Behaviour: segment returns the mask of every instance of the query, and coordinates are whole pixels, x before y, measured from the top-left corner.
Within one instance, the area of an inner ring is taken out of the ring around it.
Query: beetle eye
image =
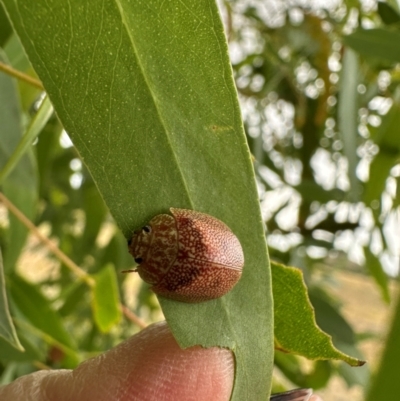
[[[132,243],[132,238],[127,241],[127,243],[129,247]]]
[[[139,257],[134,259],[137,264],[138,264],[142,263],[143,259],[144,258]]]
[[[151,231],[151,227],[147,225],[143,227],[142,226],[142,230],[147,233],[150,233]]]

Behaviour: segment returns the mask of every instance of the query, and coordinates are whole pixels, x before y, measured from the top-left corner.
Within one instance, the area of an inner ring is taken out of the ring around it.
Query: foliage
[[[126,238],[152,216],[173,206],[191,208],[211,213],[226,222],[240,238],[246,257],[244,276],[235,290],[223,299],[199,305],[187,305],[160,299],[161,307],[181,345],[221,345],[235,350],[238,367],[233,400],[264,399],[269,392],[272,354],[272,315],[269,267],[259,209],[268,228],[268,242],[271,259],[302,269],[319,326],[332,337],[338,352],[316,326],[300,272],[274,263],[275,341],[279,348],[314,359],[311,371],[297,355],[275,352],[275,365],[293,385],[320,388],[338,373],[351,385],[366,385],[370,375],[365,366],[357,374],[340,363],[320,359],[339,358],[358,364],[340,350],[361,359],[356,332],[343,317],[328,289],[329,284],[315,277],[354,265],[360,274],[372,274],[385,300],[389,301],[387,272],[394,274],[399,241],[393,241],[395,221],[399,224],[399,182],[400,170],[398,49],[394,45],[400,32],[400,12],[390,1],[370,10],[349,1],[319,10],[276,0],[271,8],[264,2],[237,0],[221,4],[248,144],[253,158],[260,202],[256,201],[256,188],[230,70],[222,28],[214,1],[201,1],[189,11],[182,2],[170,2],[161,16],[156,13],[158,2],[149,2],[147,9],[124,1],[102,8],[98,2],[90,2],[91,26],[86,26],[85,4],[76,0],[48,10],[45,2],[26,2],[19,8],[13,0],[2,0],[30,59],[30,63],[0,8],[0,44],[5,52],[1,60],[35,78],[37,72],[57,112],[58,120],[40,90],[20,80],[17,88],[10,78],[0,72],[0,119],[6,123],[0,129],[0,177],[3,194],[41,229],[26,242],[27,228],[11,213],[2,220],[0,243],[3,252],[7,294],[14,323],[0,339],[0,368],[2,384],[45,364],[53,368],[70,368],[90,356],[103,352],[138,330],[142,320],[150,322],[160,318],[159,306],[147,286],[135,277],[118,274],[134,264],[126,249]],[[33,240],[43,234],[55,240],[65,259],[46,253],[44,273],[21,256],[44,248]],[[131,321],[122,304],[128,304],[137,317]],[[327,344],[315,353],[309,341]],[[388,356],[398,345],[389,341]],[[18,339],[27,352],[17,352]],[[295,297],[299,304],[288,307]]]

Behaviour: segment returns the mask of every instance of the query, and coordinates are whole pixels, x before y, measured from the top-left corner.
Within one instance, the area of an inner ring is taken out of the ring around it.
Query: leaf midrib
[[[192,209],[194,209],[194,204],[190,195],[189,188],[182,169],[177,155],[172,144],[171,138],[169,133],[166,128],[166,124],[164,120],[157,104],[155,95],[148,81],[146,73],[138,53],[135,43],[134,39],[129,29],[129,25],[126,20],[124,14],[124,10],[120,0],[114,0],[118,10],[120,14],[122,25],[126,32],[129,39],[139,67],[143,77],[143,79],[150,94],[159,119],[164,130],[167,140],[170,149],[178,171],[182,179],[183,185],[185,189],[187,195],[188,201]]]

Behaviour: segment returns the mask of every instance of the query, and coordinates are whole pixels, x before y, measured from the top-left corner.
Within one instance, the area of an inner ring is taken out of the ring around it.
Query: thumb
[[[233,385],[234,371],[234,358],[229,350],[217,348],[205,349],[197,346],[184,350],[180,349],[166,323],[162,322],[150,326],[106,353],[84,362],[74,370],[42,371],[25,376],[0,389],[0,400],[5,401],[37,401],[41,400],[52,401],[106,401],[170,401],[174,400],[195,401],[211,400],[216,401],[229,401]]]

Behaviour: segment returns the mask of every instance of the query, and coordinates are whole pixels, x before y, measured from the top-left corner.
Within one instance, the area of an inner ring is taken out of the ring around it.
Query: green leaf
[[[400,16],[397,11],[388,4],[384,2],[380,1],[378,1],[378,13],[380,16],[383,22],[388,25],[398,23],[400,20]]]
[[[46,357],[44,350],[39,349],[28,340],[19,329],[17,332],[24,351],[18,350],[10,345],[10,343],[0,338],[0,359],[3,363],[8,362],[24,362],[37,360],[44,361]]]
[[[399,16],[400,14],[400,7],[397,1],[398,0],[386,0],[385,3],[386,4],[390,6]]]
[[[373,200],[380,200],[383,191],[384,191],[386,184],[386,180],[388,177],[391,169],[394,165],[398,163],[400,157],[400,153],[391,154],[386,152],[380,152],[374,159],[370,166],[370,176],[368,181],[365,185],[364,196],[363,195],[364,201],[369,206]]]
[[[91,289],[92,293],[92,308],[96,324],[101,331],[105,333],[109,332],[112,327],[120,321],[121,317],[121,311],[119,307],[119,299],[117,278],[113,265],[109,264],[103,268],[100,272],[94,275],[95,283],[94,287]]]
[[[361,193],[361,186],[356,174],[356,169],[359,159],[357,155],[358,137],[358,97],[359,69],[358,56],[352,49],[345,49],[343,60],[343,65],[341,73],[339,98],[338,115],[338,121],[341,138],[343,142],[343,150],[348,162],[348,173],[350,184],[350,197],[352,201],[358,201]]]
[[[400,105],[395,102],[387,115],[383,117],[381,125],[375,129],[371,129],[371,137],[379,147],[379,152],[372,162],[370,166],[369,181],[365,184],[364,195],[364,202],[368,205],[374,200],[380,200],[381,195],[385,188],[387,179],[391,169],[400,159],[400,133],[398,128],[400,125]]]
[[[385,151],[389,154],[393,154],[400,153],[400,134],[398,129],[400,122],[400,104],[395,100],[389,112],[382,119],[381,125],[379,127],[370,129],[371,133],[371,137],[376,144]]]
[[[27,282],[16,275],[12,275],[9,280],[11,297],[13,302],[24,316],[29,321],[35,326],[35,328],[45,333],[53,339],[71,349],[75,349],[76,348],[70,335],[65,327],[61,317],[50,305],[50,301],[45,298],[38,290],[35,286]]]
[[[19,100],[14,80],[1,72],[0,80],[0,171],[3,169],[17,146],[22,135],[21,128],[21,120]],[[35,213],[37,197],[36,178],[36,172],[31,149],[21,157],[18,163],[8,177],[1,183],[3,192],[27,217],[32,219]],[[26,239],[27,231],[26,227],[10,214],[9,219],[9,227],[6,234],[6,241],[4,251],[4,267],[6,272],[12,270],[18,258]],[[0,51],[0,60],[5,61],[4,55]]]
[[[400,344],[399,340],[400,336],[400,297],[397,302],[397,306],[394,315],[390,331],[386,342],[386,346],[382,358],[378,372],[372,383],[372,385],[367,398],[367,401],[393,401],[400,393],[400,381],[398,377],[399,370],[398,369],[400,357]]]
[[[309,297],[312,304],[315,309],[315,313],[317,325],[325,332],[330,334],[334,345],[346,354],[351,355],[359,359],[363,356],[357,348],[357,338],[351,326],[342,315],[337,303],[323,289],[323,287],[313,286],[309,292]],[[335,366],[350,387],[355,384],[360,384],[365,385],[369,377],[369,369],[367,364],[356,369],[344,363],[340,363]]]
[[[383,299],[388,303],[390,302],[390,294],[388,284],[388,279],[387,275],[383,269],[381,264],[379,260],[371,251],[368,247],[364,247],[364,251],[366,260],[366,266],[370,274],[378,285]]]
[[[59,310],[60,315],[64,317],[76,313],[76,310],[79,310],[81,305],[86,301],[87,297],[84,297],[89,290],[86,283],[81,281],[76,281],[68,286],[64,286],[63,290],[60,295],[59,299],[64,301],[63,306]]]
[[[287,267],[277,263],[271,262],[272,272],[274,303],[275,339],[276,346],[279,350],[300,355],[312,360],[331,359],[343,360],[352,366],[362,366],[365,362],[349,356],[341,352],[334,347],[331,337],[322,331],[317,325],[315,319],[314,310],[308,298],[307,289],[304,283],[301,270],[291,267]]]
[[[329,333],[332,338],[334,344],[338,345],[355,346],[356,342],[356,337],[352,328],[339,312],[339,308],[336,302],[320,287],[312,287],[309,292],[309,298],[311,303],[314,308],[317,325],[325,332]]]
[[[36,114],[32,120],[23,136],[14,151],[0,171],[0,184],[6,179],[32,144],[48,121],[51,116],[53,112],[52,106],[47,96],[43,100]]]
[[[298,356],[277,351],[275,354],[275,364],[286,377],[298,387],[311,388],[315,390],[326,386],[333,372],[332,365],[329,361],[318,361],[314,362],[312,371],[304,372],[304,364]]]
[[[398,44],[400,40],[400,31],[393,31],[382,28],[371,29],[365,30],[360,28],[353,33],[343,38],[344,43],[349,46],[362,55],[369,57],[377,58],[395,63],[400,61],[400,48]]]
[[[7,10],[35,69],[43,83],[60,118],[91,173],[108,207],[127,238],[152,217],[173,207],[189,208],[208,213],[224,221],[241,240],[246,262],[241,280],[231,292],[221,299],[194,305],[159,299],[172,331],[182,347],[196,345],[228,347],[236,352],[236,379],[232,399],[236,401],[265,399],[270,391],[273,356],[273,334],[272,297],[266,245],[251,159],[246,143],[222,25],[214,0],[203,0],[194,2],[170,1],[129,2],[125,0],[105,2],[100,1],[82,2],[77,0],[57,2],[57,7],[43,0],[18,4],[13,0],[4,0]]]
[[[0,250],[0,337],[4,338],[7,342],[17,349],[23,351],[24,349],[21,344],[16,333],[15,329],[9,310],[6,291],[4,273],[1,249]]]
[[[12,28],[3,7],[1,3],[0,4],[0,47],[3,47],[11,35],[12,33]]]

